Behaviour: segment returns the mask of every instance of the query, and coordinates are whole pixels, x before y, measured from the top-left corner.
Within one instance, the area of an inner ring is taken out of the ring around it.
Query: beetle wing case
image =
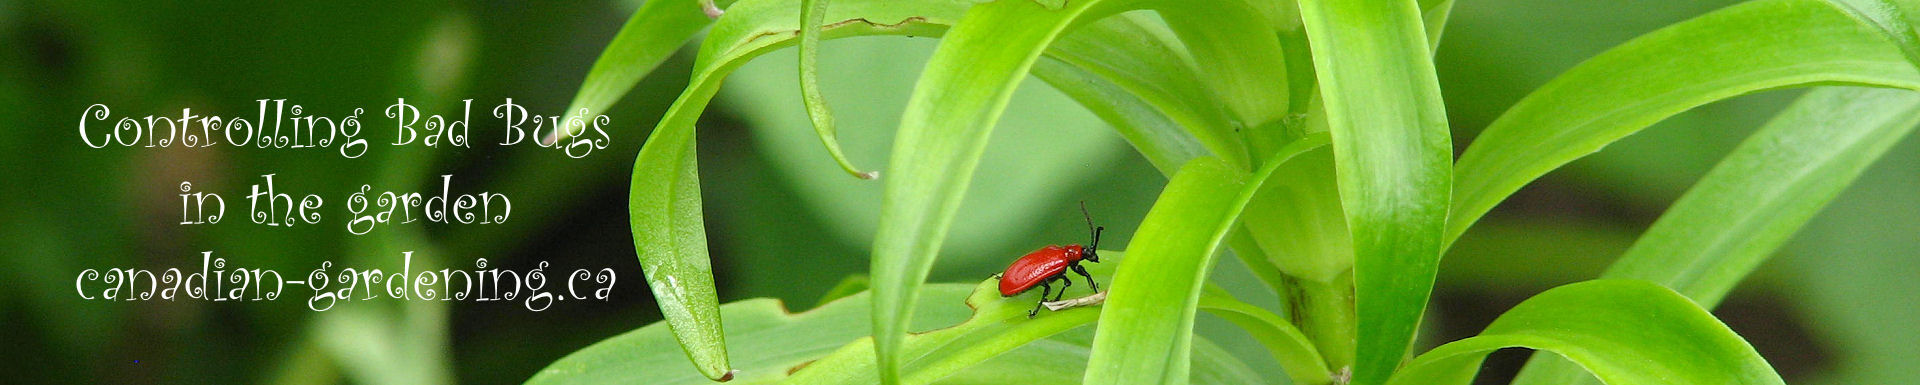
[[[1043,248],[1035,251],[1015,261],[1006,269],[999,283],[999,289],[1003,297],[1010,297],[1025,292],[1048,278],[1065,273],[1067,265],[1071,262],[1066,248],[1056,245]]]

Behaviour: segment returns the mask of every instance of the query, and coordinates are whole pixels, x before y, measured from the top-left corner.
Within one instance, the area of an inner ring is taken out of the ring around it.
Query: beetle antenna
[[[1094,225],[1086,208],[1084,199],[1080,204],[1083,214],[1092,233],[1092,241],[1090,248],[1097,250],[1097,246],[1100,238],[1100,235],[1104,227],[1098,227]]]
[[[1084,200],[1080,202],[1080,207],[1083,213],[1083,217],[1085,218],[1087,223],[1090,230],[1096,228],[1091,220],[1091,219],[1085,204]]]

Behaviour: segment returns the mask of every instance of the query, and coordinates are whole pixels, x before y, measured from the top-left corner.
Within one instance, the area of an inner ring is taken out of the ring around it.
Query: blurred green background
[[[559,114],[600,50],[640,1],[124,2],[30,0],[0,2],[0,170],[0,241],[5,251],[0,300],[0,368],[9,383],[518,383],[569,351],[659,319],[633,254],[624,210],[629,167],[648,130],[685,84],[692,52],[684,49],[612,110],[612,146],[579,160],[529,146],[495,147],[498,121],[485,111],[508,97],[538,113]],[[1920,300],[1920,143],[1910,139],[1868,173],[1716,311],[1796,384],[1920,383]],[[801,311],[846,275],[864,273],[881,185],[841,174],[807,127],[789,48],[750,63],[733,76],[700,124],[698,147],[709,239],[722,300],[775,296]],[[1445,259],[1424,339],[1427,346],[1473,334],[1504,309],[1545,288],[1593,277],[1713,163],[1799,92],[1775,91],[1716,103],[1676,117],[1534,183],[1468,233]],[[995,273],[1010,259],[1043,244],[1085,242],[1076,202],[1085,200],[1113,244],[1123,244],[1165,180],[1089,113],[1036,80],[1021,89],[995,136],[932,281],[972,281]],[[610,301],[565,302],[535,313],[514,302],[355,301],[323,313],[306,310],[299,288],[277,302],[82,301],[70,286],[82,269],[197,267],[199,253],[208,250],[236,265],[299,274],[321,264],[398,270],[401,251],[415,251],[415,267],[471,269],[476,258],[522,272],[545,260],[557,271],[612,266],[620,278]],[[1587,57],[1639,34],[1732,3],[1728,1],[1460,1],[1436,59],[1458,147],[1531,89]],[[330,152],[247,148],[88,148],[76,137],[75,119],[89,104],[109,104],[115,116],[175,115],[185,107],[204,115],[247,115],[264,98],[286,99],[322,116],[362,107],[369,155],[351,160]],[[840,116],[842,141],[857,165],[884,170],[894,125],[921,65],[938,41],[925,38],[854,38],[824,44],[822,83]],[[344,197],[362,184],[400,191],[429,190],[440,174],[454,174],[456,190],[506,193],[516,205],[507,225],[394,225],[364,237],[342,231]],[[460,99],[474,99],[473,148],[387,147],[393,133],[377,110],[402,97],[429,113],[453,111]],[[244,189],[271,172],[281,190],[319,194],[329,202],[320,225],[270,228],[244,223]],[[217,225],[177,226],[177,188],[181,180],[227,196],[229,218]],[[1253,363],[1266,361],[1264,351],[1221,322],[1202,315],[1201,331]],[[1216,273],[1223,284],[1261,304],[1275,303],[1232,258]],[[1481,380],[1501,384],[1524,358],[1524,352],[1502,352]]]

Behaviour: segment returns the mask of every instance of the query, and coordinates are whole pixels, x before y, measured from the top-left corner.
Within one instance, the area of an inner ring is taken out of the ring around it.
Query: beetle
[[[1095,227],[1082,201],[1082,210],[1092,234],[1092,242],[1086,247],[1077,244],[1061,245],[1049,245],[1015,260],[1001,275],[998,287],[1003,298],[1010,297],[1029,291],[1037,285],[1043,290],[1039,304],[1029,312],[1029,318],[1033,318],[1044,303],[1048,301],[1047,296],[1052,293],[1050,283],[1057,280],[1064,284],[1061,291],[1052,299],[1058,301],[1072,283],[1066,274],[1069,270],[1084,277],[1095,293],[1099,292],[1097,284],[1080,264],[1083,260],[1098,263],[1097,246],[1104,227]]]

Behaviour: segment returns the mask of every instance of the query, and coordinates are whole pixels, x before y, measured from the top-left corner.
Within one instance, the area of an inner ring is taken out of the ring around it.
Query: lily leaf
[[[1605,273],[1604,277],[1649,280],[1674,289],[1707,308],[1716,305],[1740,281],[1767,259],[1808,221],[1920,123],[1920,93],[1905,90],[1830,87],[1811,90],[1738,147],[1681,198]],[[1579,367],[1552,357],[1536,357],[1516,380],[1516,384],[1565,384],[1586,377]]]
[[[1876,29],[1889,40],[1894,42],[1911,63],[1920,67],[1920,36],[1911,24],[1915,20],[1912,11],[1920,11],[1920,3],[1912,0],[1829,0],[1838,8],[1857,18],[1863,23]]]
[[[1045,59],[1033,69],[1034,74],[1045,80],[1061,76],[1046,62],[1057,61],[1088,73],[1090,80],[1094,74],[1112,87],[1129,94],[1121,97],[1135,99],[1154,107],[1166,119],[1188,131],[1184,135],[1205,144],[1206,152],[1181,151],[1187,153],[1213,153],[1229,159],[1244,159],[1246,150],[1237,137],[1231,134],[1232,118],[1224,107],[1214,101],[1213,93],[1201,80],[1201,73],[1190,63],[1193,59],[1179,39],[1163,25],[1137,14],[1121,14],[1080,26],[1052,45]],[[1081,82],[1047,80],[1051,84],[1070,95],[1090,90],[1078,90]],[[1105,103],[1082,103],[1099,114]],[[1163,168],[1163,174],[1170,175],[1178,167],[1174,168]],[[1163,134],[1149,137],[1170,136]]]
[[[1113,281],[1094,341],[1093,355],[1084,384],[1164,384],[1181,382],[1187,378],[1190,340],[1200,289],[1220,241],[1245,203],[1238,192],[1244,189],[1246,175],[1219,158],[1200,158],[1189,162],[1176,173],[1129,242],[1130,259],[1122,264]]]
[[[945,37],[931,58],[909,102],[896,137],[883,197],[879,229],[874,241],[871,273],[876,297],[874,319],[880,383],[898,384],[902,345],[918,287],[929,273],[985,148],[990,133],[1016,87],[1048,45],[1084,14],[1091,20],[1120,11],[1126,1],[1074,1],[1054,10],[1031,1],[990,2],[972,7]]]
[[[1199,158],[1187,163],[1171,180],[1129,242],[1130,259],[1119,266],[1101,315],[1102,323],[1095,336],[1093,357],[1084,383],[1095,384],[1179,383],[1186,380],[1195,312],[1200,302],[1202,288],[1223,239],[1236,223],[1242,209],[1281,164],[1328,143],[1327,135],[1321,134],[1308,137],[1282,148],[1263,164],[1268,165],[1248,176],[1219,158]]]
[[[736,348],[731,350],[737,372],[731,384],[769,384],[787,377],[789,369],[824,356],[866,334],[866,328],[852,326],[866,324],[871,296],[863,293],[846,297],[802,313],[788,313],[778,300],[755,299],[726,304],[720,307],[721,315],[729,319],[723,329]],[[656,323],[596,343],[554,362],[527,381],[529,385],[638,383],[666,385],[677,384],[713,384],[710,380],[684,362],[666,323]],[[918,309],[916,329],[922,330],[957,323],[970,316],[967,307],[955,305],[972,293],[973,285],[959,284],[927,285],[924,290],[932,305]]]
[[[1246,331],[1267,348],[1296,385],[1317,385],[1330,383],[1332,373],[1311,341],[1293,324],[1266,310],[1233,298],[1226,290],[1210,284],[1203,291],[1198,304],[1199,308],[1233,323]]]
[[[713,22],[702,10],[703,4],[722,6],[730,5],[734,0],[653,0],[645,2],[627,21],[591,67],[580,89],[566,110],[569,115],[583,109],[590,111],[605,111],[625,95],[646,75],[656,68],[697,33]]]
[[[1785,384],[1751,346],[1705,310],[1679,294],[1651,282],[1632,280],[1595,280],[1567,285],[1543,292],[1503,314],[1478,336],[1446,344],[1417,357],[1393,377],[1389,385],[1470,384],[1488,353],[1507,347],[1525,347],[1556,353],[1580,364],[1609,385],[1700,384]]]
[[[923,287],[926,303],[916,310],[916,330],[927,330],[910,338],[909,347],[925,351],[909,367],[908,383],[961,384],[995,384],[1056,380],[1069,383],[1083,376],[1092,341],[1084,326],[1093,322],[1097,309],[1070,309],[1028,320],[1026,314],[1038,292],[1007,298],[998,297],[996,278],[976,284],[934,284]],[[737,343],[733,358],[739,370],[731,384],[870,384],[876,380],[871,338],[864,335],[871,304],[871,294],[861,291],[801,313],[788,313],[776,300],[756,299],[721,305],[729,339]],[[658,323],[599,342],[553,363],[528,381],[528,385],[622,383],[675,384],[708,384],[712,383],[679,361],[666,324]],[[1231,385],[1262,382],[1259,376],[1230,354],[1201,340],[1196,346],[1194,383]],[[1112,262],[1086,266],[1099,280],[1112,275]],[[1125,258],[1121,251],[1105,251],[1106,258]]]
[[[1728,291],[1871,165],[1920,124],[1920,93],[1905,90],[1850,88],[1820,88],[1808,93],[1745,141],[1672,206],[1604,275],[1609,278],[1647,279],[1669,287],[1708,307],[1718,303]]]
[[[849,161],[843,152],[837,138],[837,131],[831,110],[820,90],[817,73],[818,51],[822,26],[830,0],[802,0],[799,51],[799,72],[802,97],[816,132],[832,157],[848,174],[864,179],[873,179],[878,177],[878,173],[871,171],[861,171]]]
[[[1738,4],[1638,37],[1570,69],[1517,103],[1482,132],[1460,157],[1447,238],[1450,242],[1499,202],[1537,177],[1672,115],[1706,103],[1756,91],[1803,85],[1834,83],[1920,89],[1920,72],[1880,33],[1824,0],[1757,0]]]
[[[693,124],[718,89],[720,79],[747,58],[788,43],[791,39],[765,39],[768,30],[797,34],[797,16],[776,24],[752,18],[778,15],[775,1],[750,1],[734,4],[735,17],[725,18],[713,28],[703,46],[690,86],[671,107],[641,149],[635,163],[629,202],[630,218],[638,254],[648,282],[664,316],[692,360],[708,377],[717,380],[728,377],[727,351],[707,251],[694,146]],[[924,17],[871,1],[846,1],[838,8],[859,16],[839,15],[838,19],[857,19],[861,21],[837,24],[835,33],[910,34],[925,30]],[[894,20],[877,23],[870,20]]]
[[[731,377],[710,262],[707,256],[705,229],[702,214],[693,132],[690,126],[686,129],[661,128],[654,131],[640,152],[634,168],[629,200],[629,212],[636,250],[648,284],[665,318],[693,363],[710,379],[721,380]]]
[[[1412,341],[1432,287],[1442,249],[1452,180],[1450,132],[1432,62],[1421,9],[1413,0],[1305,0],[1300,5],[1331,130],[1335,169],[1342,203],[1353,242],[1355,294],[1358,322],[1354,384],[1379,384],[1398,366]]]
[[[1227,0],[1206,2],[1212,6],[1165,6],[1155,8],[1169,27],[1187,47],[1196,63],[1205,63],[1199,77],[1218,96],[1207,100],[1223,104],[1231,114],[1236,125],[1191,127],[1197,136],[1229,135],[1246,148],[1228,149],[1212,148],[1224,158],[1244,170],[1259,167],[1257,156],[1270,154],[1305,133],[1285,130],[1280,122],[1286,118],[1290,104],[1287,58],[1278,36],[1269,23],[1266,7],[1251,5],[1268,1]]]
[[[800,18],[793,0],[750,0],[732,4],[729,15],[716,23],[702,46],[691,83],[658,125],[636,162],[632,205],[638,250],[644,266],[664,271],[648,275],[659,280],[649,282],[663,289],[679,288],[692,290],[656,290],[656,296],[675,296],[659,302],[686,308],[669,310],[669,324],[685,325],[683,340],[697,364],[707,367],[714,376],[724,376],[724,346],[718,334],[717,321],[698,314],[711,314],[711,274],[706,259],[704,235],[700,233],[697,171],[693,157],[692,125],[729,72],[753,57],[793,43],[800,33]],[[967,0],[938,0],[903,2],[870,0],[842,0],[825,11],[826,28],[821,38],[833,38],[854,35],[938,35],[975,2]],[[1072,7],[1054,12],[1085,11],[1080,7]],[[876,284],[885,282],[885,276],[876,275]],[[888,286],[878,285],[885,294]]]

